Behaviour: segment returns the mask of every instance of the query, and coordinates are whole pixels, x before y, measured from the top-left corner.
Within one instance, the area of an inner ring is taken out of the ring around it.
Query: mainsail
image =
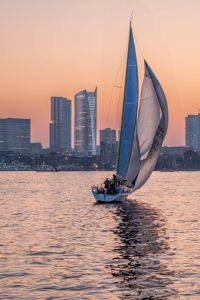
[[[137,118],[138,98],[138,76],[136,55],[135,48],[131,26],[130,25],[129,38],[128,49],[127,62],[125,84],[124,97],[122,118],[121,127],[119,147],[117,169],[117,175],[122,178],[126,180],[130,180],[130,170],[132,170],[131,175],[139,171],[135,172],[132,166],[133,160],[137,162],[139,153],[137,145],[133,153],[133,149],[137,143],[137,135],[135,134],[136,122]]]
[[[129,41],[129,48],[128,52],[126,76],[123,108],[122,117],[121,132],[119,146],[117,170],[117,175],[125,180],[125,185],[132,188],[132,192],[141,187],[147,181],[155,167],[158,159],[161,147],[167,131],[168,123],[168,111],[166,97],[159,82],[146,61],[144,61],[145,71],[141,94],[138,116],[137,117],[138,103],[138,84],[137,63],[133,38],[131,29],[130,28]]]

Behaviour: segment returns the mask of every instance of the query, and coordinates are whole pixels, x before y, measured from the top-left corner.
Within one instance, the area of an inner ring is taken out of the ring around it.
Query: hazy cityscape
[[[42,171],[81,170],[115,170],[118,150],[118,144],[120,132],[113,128],[102,128],[99,132],[99,143],[97,143],[97,88],[93,91],[83,90],[77,93],[74,98],[74,121],[72,118],[72,101],[66,98],[54,96],[50,98],[51,116],[51,120],[49,126],[49,148],[43,148],[41,142],[31,142],[31,119],[10,118],[0,119],[0,170],[38,170]],[[195,115],[188,115],[185,119],[185,146],[168,147],[166,146],[162,147],[160,157],[155,170],[161,170],[161,171],[200,170],[200,114]],[[72,135],[74,138],[74,148],[72,144]]]

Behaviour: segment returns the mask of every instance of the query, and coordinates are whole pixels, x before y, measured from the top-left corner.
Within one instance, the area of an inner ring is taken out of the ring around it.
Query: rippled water
[[[47,173],[25,172],[0,172],[1,183],[0,200],[0,299],[127,299],[200,299],[200,223],[199,219],[200,207],[200,172],[193,172],[165,173],[155,172],[146,185],[134,194],[125,203],[102,205],[95,204],[90,192],[90,185],[101,181],[109,174],[101,172],[69,172]]]

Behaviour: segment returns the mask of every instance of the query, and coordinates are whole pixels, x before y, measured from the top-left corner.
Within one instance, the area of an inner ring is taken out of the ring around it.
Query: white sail
[[[146,158],[151,148],[156,130],[157,130],[162,114],[160,107],[154,87],[152,81],[148,75],[147,70],[145,70],[146,74],[145,74],[142,88],[140,104],[138,119],[138,134],[140,153],[140,159],[143,160]]]
[[[168,123],[168,112],[166,99],[163,91],[160,84],[150,68],[145,61],[145,74],[142,89],[140,106],[138,118],[138,136],[140,152],[140,169],[134,186],[133,191],[141,187],[148,179],[155,167],[159,156],[161,146],[167,131]]]

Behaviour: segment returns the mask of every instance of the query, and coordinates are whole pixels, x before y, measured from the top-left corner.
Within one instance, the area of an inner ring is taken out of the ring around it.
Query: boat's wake
[[[143,204],[139,204],[130,200],[127,200],[118,204],[116,210],[116,216],[119,222],[114,232],[119,238],[122,244],[115,249],[114,248],[115,255],[113,259],[113,264],[110,265],[111,273],[116,279],[117,285],[123,296],[119,299],[176,299],[177,292],[171,286],[173,281],[171,278],[174,274],[169,270],[165,264],[161,263],[160,258],[169,248],[165,238],[164,221],[160,219],[159,212]]]

